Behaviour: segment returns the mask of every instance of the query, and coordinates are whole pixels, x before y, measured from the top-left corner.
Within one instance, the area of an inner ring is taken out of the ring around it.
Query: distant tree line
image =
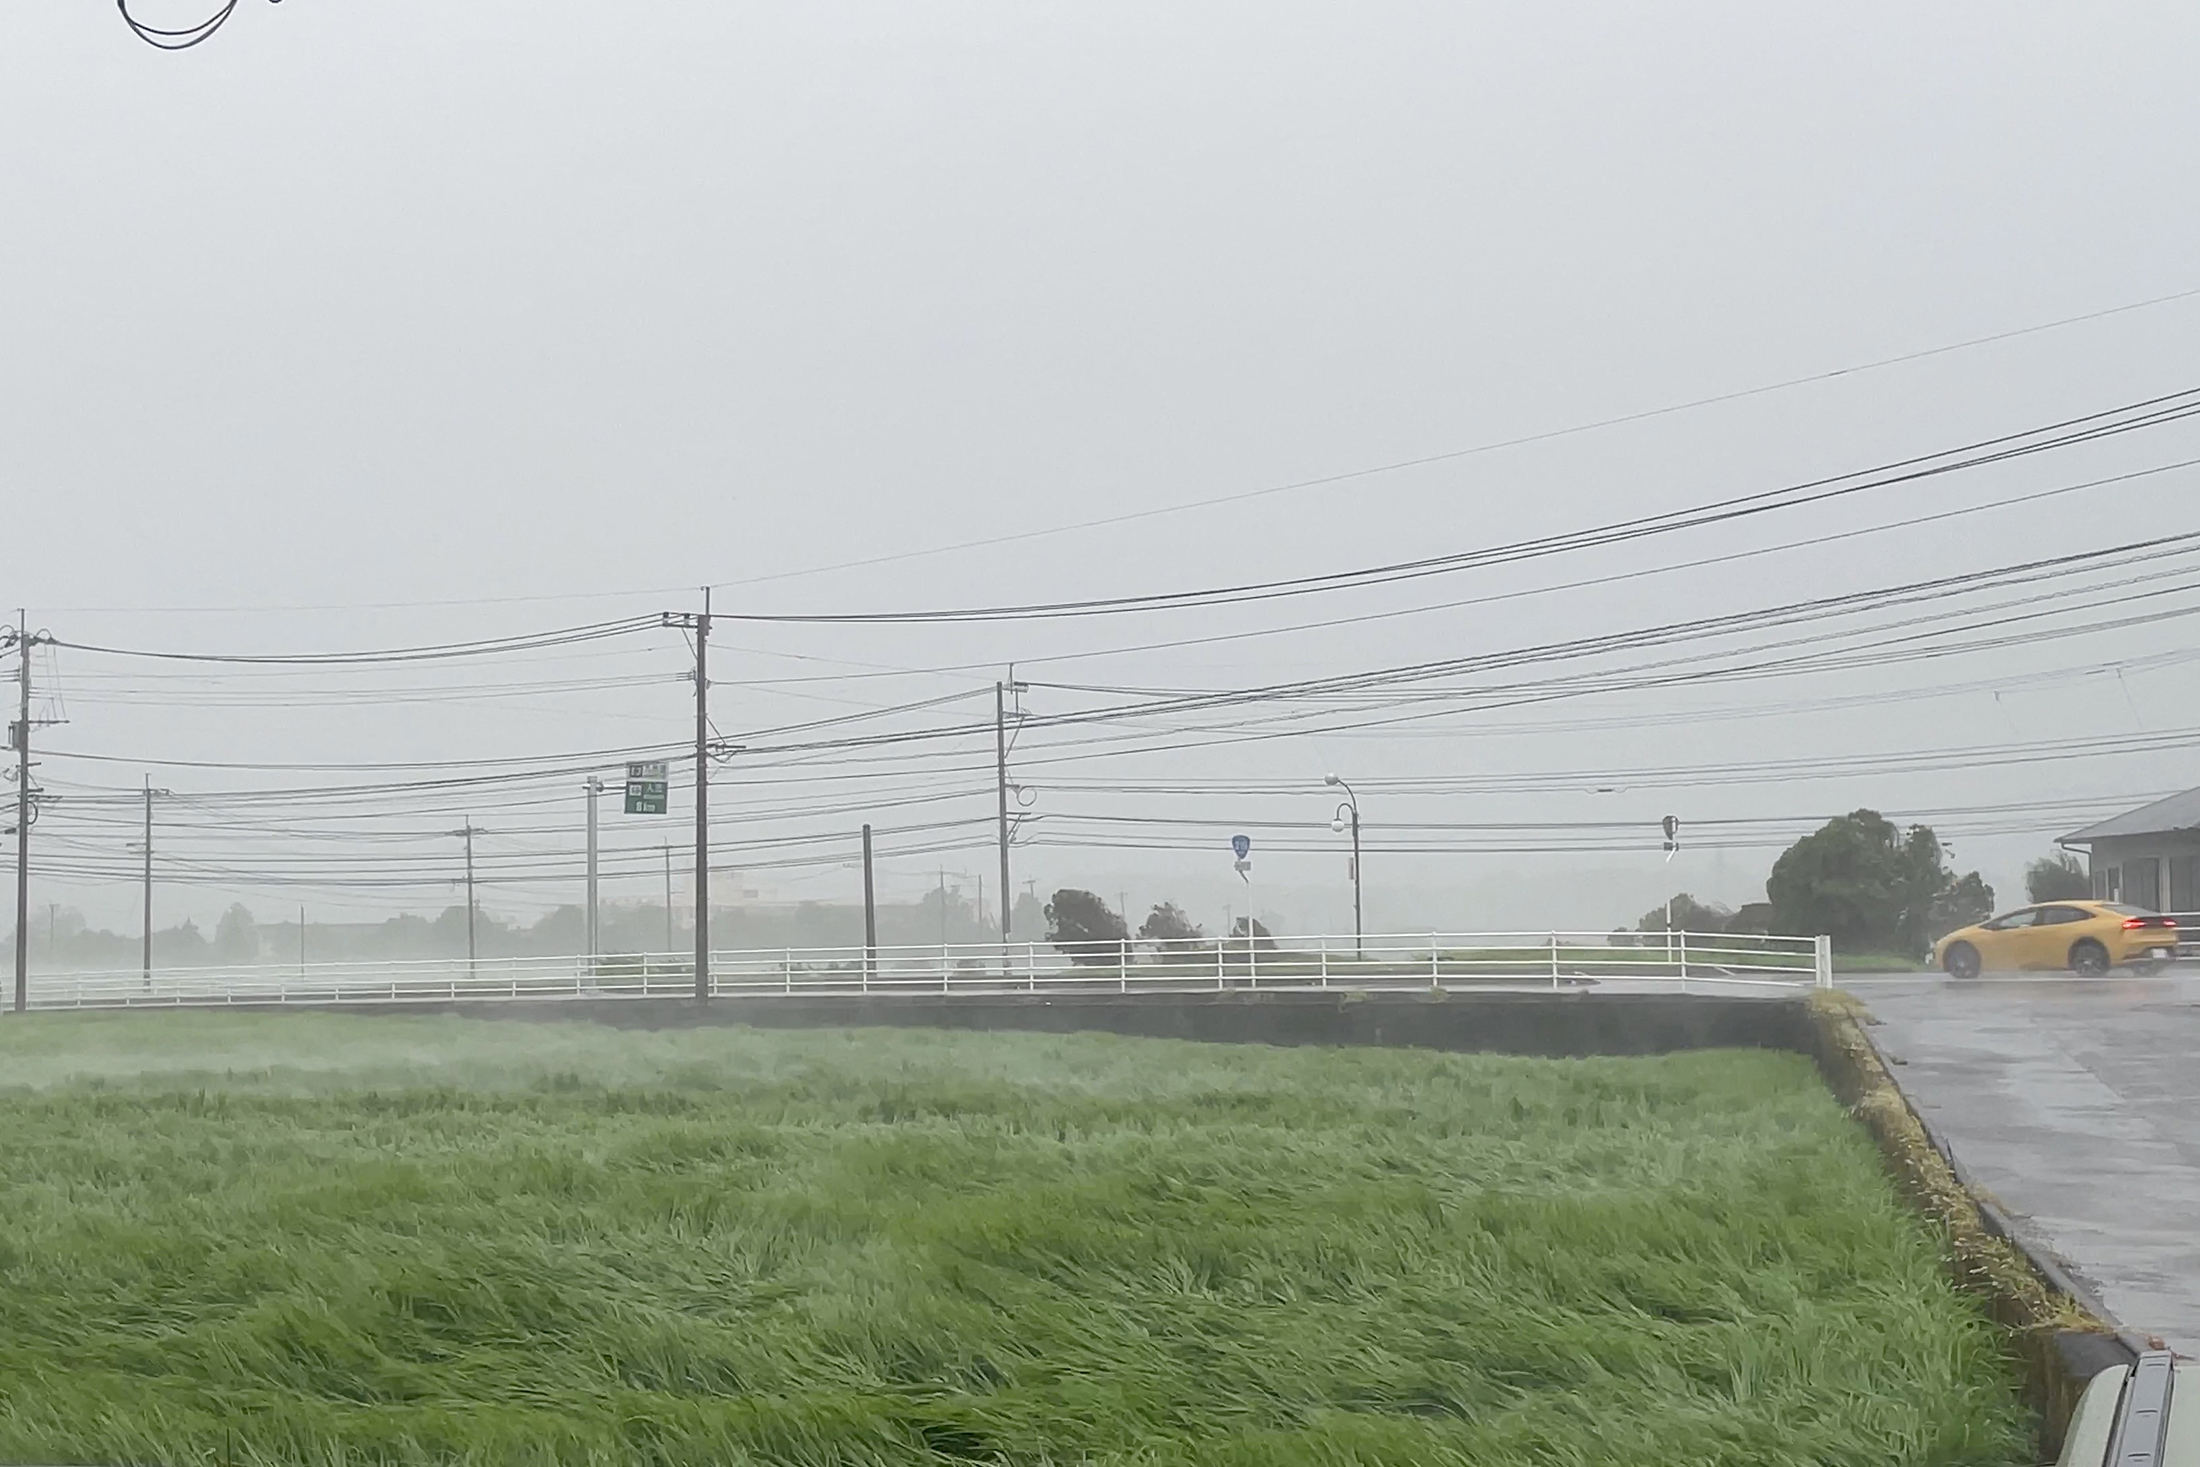
[[[409,913],[360,923],[307,918],[303,932],[305,960],[312,962],[396,960],[462,956],[467,950],[467,913],[462,901],[429,916]],[[192,919],[155,928],[153,961],[158,968],[298,962],[301,927],[297,916],[270,919],[237,902],[225,910],[209,932]],[[818,902],[771,908],[714,907],[712,914],[713,944],[730,948],[857,947],[864,941],[863,913],[859,904]],[[35,913],[28,948],[33,963],[45,969],[129,970],[141,963],[142,933],[93,928],[77,908],[55,904]],[[972,898],[950,886],[926,892],[916,901],[881,904],[877,910],[880,943],[887,946],[996,941],[1000,935]],[[525,922],[476,908],[475,937],[481,956],[568,956],[586,951],[586,916],[579,905],[565,905]],[[684,951],[693,941],[691,921],[675,920],[668,931],[666,908],[660,903],[607,906],[602,911],[602,950],[608,954]],[[1037,940],[1045,923],[1042,903],[1026,894],[1015,903],[1014,935]],[[12,933],[0,936],[0,951],[12,953]]]

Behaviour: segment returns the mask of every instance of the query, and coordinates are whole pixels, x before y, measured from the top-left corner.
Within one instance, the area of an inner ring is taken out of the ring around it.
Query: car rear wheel
[[[1969,943],[1958,942],[1950,946],[1943,955],[1943,968],[1950,976],[1963,979],[1974,978],[1979,974],[1981,965],[1978,951]]]
[[[2069,969],[2079,976],[2096,977],[2106,974],[2111,966],[2108,953],[2100,943],[2089,939],[2076,944],[2070,952]]]

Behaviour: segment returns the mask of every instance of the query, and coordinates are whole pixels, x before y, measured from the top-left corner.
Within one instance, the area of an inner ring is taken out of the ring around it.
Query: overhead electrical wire
[[[1458,656],[1243,687],[1146,687],[1034,682],[1073,704],[1018,715],[1019,769],[1321,733],[1372,735],[1396,725],[1603,691],[1639,691],[1871,667],[2155,624],[2199,613],[2199,530],[1865,590]],[[431,813],[515,812],[520,819],[486,842],[484,886],[572,882],[576,852],[540,842],[568,835],[570,822],[542,823],[550,807],[578,810],[575,791],[551,787],[635,758],[693,761],[689,744],[669,742],[503,757],[337,762],[151,759],[57,749],[41,757],[225,775],[362,774],[391,778],[211,789],[162,799],[162,865],[203,879],[424,891],[450,885],[448,874],[419,878],[425,846],[449,835],[424,826]],[[975,687],[929,698],[729,731],[748,746],[721,779],[762,791],[837,782],[850,786],[836,803],[769,796],[750,802],[709,849],[748,868],[824,869],[850,860],[849,828],[803,829],[878,810],[937,805],[940,818],[878,828],[898,852],[979,849],[990,816],[954,817],[953,802],[991,793],[965,776],[990,772],[991,721],[929,723],[915,717],[980,695]],[[1317,576],[1171,594],[1175,598],[1293,594],[1442,572],[1464,558],[1534,558],[1752,514],[2076,445],[2200,415],[2200,388],[1859,472],[1506,546]],[[1730,765],[1603,772],[1599,778],[1658,789],[1660,780],[1709,786],[1862,777],[2167,752],[2193,730],[2076,742],[1922,750],[1877,765],[1858,758]],[[73,651],[275,676],[322,668],[353,672],[448,660],[526,657],[661,628],[661,617],[639,617],[512,636],[338,652],[206,654],[60,642]],[[136,787],[76,786],[56,776],[49,814],[58,866],[88,878],[135,822]],[[1017,843],[1047,845],[1080,832],[1104,849],[1115,829],[1187,829],[1190,819],[1049,809],[1026,816]],[[636,826],[603,853],[608,879],[654,878],[661,844]],[[1914,518],[1919,523],[2195,466],[2192,459]],[[1503,834],[1446,822],[1402,822],[1387,836],[1418,850],[1454,835]],[[96,701],[156,700],[149,690],[95,670]],[[512,690],[595,691],[631,683],[620,677],[508,684]],[[1130,597],[1039,604],[1041,617],[1156,600]],[[1880,531],[1885,524],[1736,553],[1744,557]],[[451,689],[414,687],[426,698],[489,691],[477,681]],[[1524,772],[1517,793],[1572,789]],[[1024,608],[962,608],[941,619],[957,620]],[[321,850],[255,850],[265,840],[298,841]],[[402,689],[368,687],[357,697],[400,702]],[[1593,836],[1544,823],[1558,841]],[[1613,579],[1726,561],[1632,570]],[[631,682],[680,681],[670,671]]]
[[[1604,546],[1791,509],[2136,432],[2200,415],[2200,388],[2193,388],[1866,468],[1593,527],[1478,549],[1302,576],[1177,591],[1047,602],[858,612],[771,612],[738,610],[713,612],[714,620],[790,624],[867,624],[1045,620],[1239,604],[1386,584]]]
[[[1087,531],[1344,483],[1624,426],[1836,380],[2199,298],[2199,286],[1832,368],[1450,450],[1216,496],[996,536],[716,583],[710,588],[725,590]],[[211,614],[260,611],[292,612],[389,610],[671,596],[693,589],[684,585],[602,591],[340,603],[209,606],[89,606],[56,608],[68,612]],[[128,0],[118,0],[128,19]],[[225,20],[235,0],[220,12]]]
[[[662,628],[661,618],[654,615],[593,624],[470,641],[391,648],[309,653],[212,653],[116,647],[55,637],[54,645],[75,651],[103,655],[192,663],[318,667],[340,665],[413,663],[502,655],[509,652],[568,646]]]

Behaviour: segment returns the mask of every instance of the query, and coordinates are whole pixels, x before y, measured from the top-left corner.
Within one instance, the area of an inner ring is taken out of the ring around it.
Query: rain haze
[[[522,924],[581,900],[584,777],[604,776],[604,899],[635,908],[690,889],[693,651],[659,613],[710,610],[714,897],[729,908],[857,901],[859,826],[875,826],[881,901],[909,906],[943,887],[998,912],[994,688],[1012,677],[1015,891],[1087,888],[1140,914],[1173,900],[1212,933],[1252,905],[1277,932],[1349,932],[1353,895],[1331,771],[1358,795],[1369,930],[1606,930],[1677,891],[1740,906],[1796,837],[1858,806],[1931,825],[2011,903],[2054,836],[2195,782],[2196,426],[2133,404],[2187,405],[2200,315],[2192,7],[1641,7],[1397,5],[572,5],[245,0],[214,43],[169,56],[134,43],[104,4],[25,7],[0,62],[8,228],[0,233],[2,602],[54,637],[32,660],[43,808],[33,846],[32,911],[136,932],[145,785],[154,786],[156,923],[432,917],[456,904],[469,825],[484,910]],[[628,759],[672,764],[664,816],[618,811]],[[485,656],[307,661],[513,638]],[[2106,412],[2117,429],[2043,447],[2043,429]]]

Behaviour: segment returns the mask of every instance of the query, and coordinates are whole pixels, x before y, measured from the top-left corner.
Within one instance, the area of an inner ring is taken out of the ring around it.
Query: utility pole
[[[865,941],[865,977],[867,981],[876,975],[877,934],[873,858],[873,839],[872,826],[866,822],[862,828]]]
[[[23,1013],[27,1006],[28,870],[28,832],[32,820],[33,804],[30,777],[30,708],[32,640],[27,630],[27,610],[19,610],[15,644],[19,665],[19,715],[11,730],[11,741],[17,753],[16,806],[17,865],[14,967],[14,1011]]]
[[[695,932],[694,995],[700,1002],[710,997],[708,861],[709,819],[708,777],[709,753],[707,642],[711,622],[710,589],[703,587],[703,609],[698,613],[664,613],[661,624],[693,630],[695,658],[695,863],[694,876]]]
[[[996,682],[996,746],[999,860],[1001,879],[1000,888],[1002,904],[1000,931],[1004,948],[1010,937],[1013,882],[1010,867],[1009,784],[1007,775],[1006,695],[1023,692],[1025,685],[1015,682],[1011,665],[1006,683]]]
[[[668,955],[672,953],[674,946],[674,921],[673,916],[671,863],[669,842],[661,845],[664,858],[664,889],[665,939],[664,950]]]
[[[306,907],[301,904],[299,918],[299,977],[304,978],[306,966]]]
[[[36,645],[54,640],[49,633],[29,631],[26,610],[19,610],[17,624],[11,639],[18,658],[18,719],[10,726],[11,744],[17,756],[15,816],[16,854],[16,909],[13,1006],[16,1013],[27,1010],[27,962],[29,911],[28,886],[29,828],[36,817],[38,792],[31,783],[31,654]]]
[[[1000,927],[1004,950],[1011,931],[1011,903],[1009,894],[1012,890],[1010,866],[1005,724],[1005,688],[1003,683],[996,682],[996,733],[999,857],[1003,906]]]
[[[143,848],[143,906],[142,981],[147,990],[151,989],[153,954],[153,926],[152,903],[153,877],[153,841],[152,837],[153,801],[156,796],[166,796],[171,792],[151,787],[149,773],[144,779]]]
[[[707,640],[710,626],[709,589],[704,587],[704,608],[695,625],[696,764],[695,783],[695,997],[706,1001],[710,994],[709,892],[708,705]]]
[[[598,798],[604,786],[601,778],[591,775],[584,784],[587,798],[586,842],[586,948],[592,974],[600,953],[599,876],[598,851]]]
[[[142,839],[143,856],[142,984],[150,991],[152,974],[152,867],[153,863],[152,824],[153,793],[149,774],[144,777],[144,799]]]
[[[470,979],[477,976],[476,903],[475,895],[474,836],[487,833],[472,824],[469,816],[464,827],[447,834],[463,838],[465,843],[465,880],[467,921],[468,973]]]

